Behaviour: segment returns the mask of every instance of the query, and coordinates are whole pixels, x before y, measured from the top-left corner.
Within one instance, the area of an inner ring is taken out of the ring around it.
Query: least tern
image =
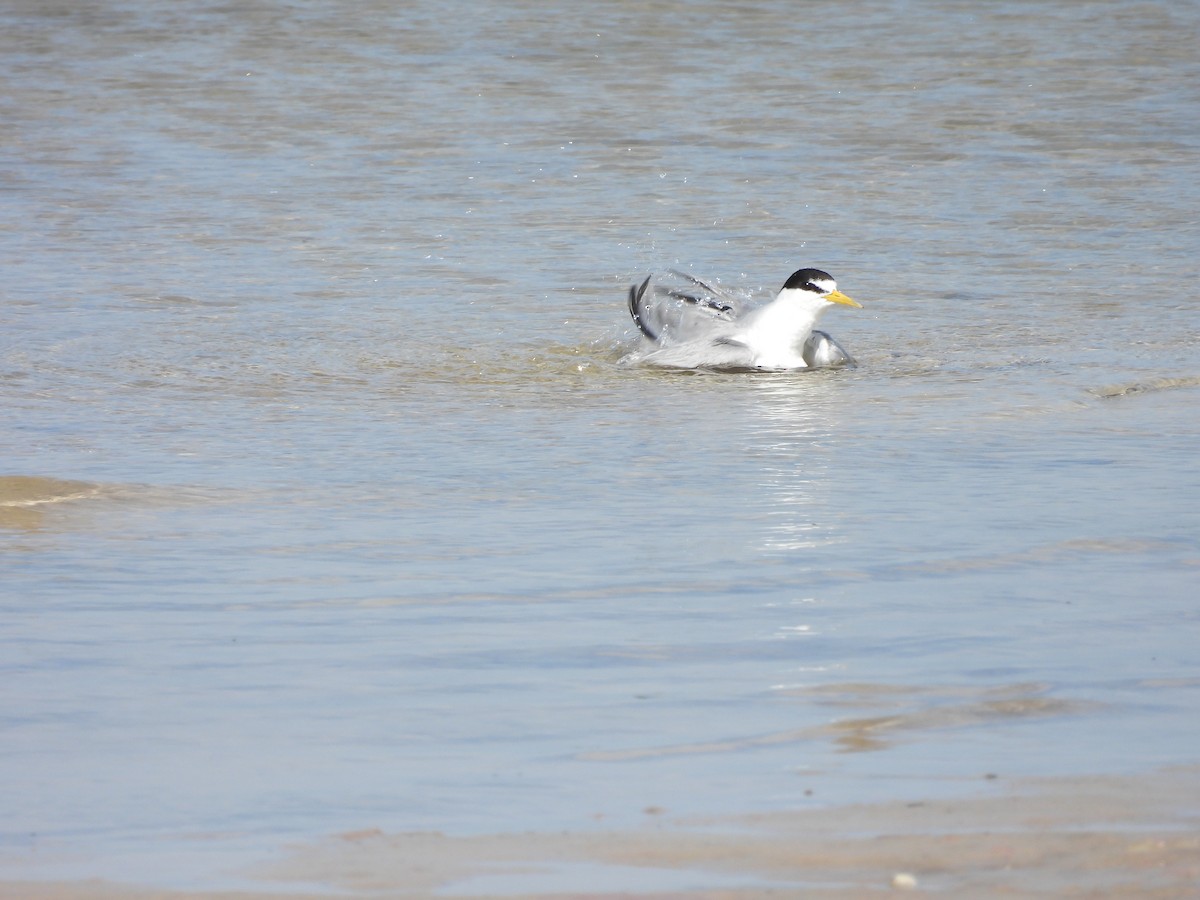
[[[637,357],[640,362],[673,368],[782,370],[843,365],[854,361],[830,335],[814,328],[821,315],[835,303],[861,309],[861,304],[839,291],[833,277],[820,269],[805,268],[792,273],[774,299],[756,307],[689,274],[672,271],[670,275],[687,286],[657,283],[652,275],[629,289],[629,312],[645,339],[645,351]]]

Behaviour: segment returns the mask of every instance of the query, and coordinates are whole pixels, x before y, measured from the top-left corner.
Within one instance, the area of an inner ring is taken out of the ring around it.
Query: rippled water
[[[469,832],[628,826],[649,818],[985,789],[984,776],[1132,770],[1197,759],[1200,373],[1196,251],[1200,246],[1200,6],[1162,2],[980,3],[504,3],[80,4],[11,1],[0,12],[4,139],[0,147],[0,387],[0,576],[4,590],[0,763],[4,875],[100,875],[178,885],[207,884],[290,840],[358,827]],[[830,270],[864,310],[835,309],[822,323],[859,359],[857,369],[781,375],[666,374],[620,364],[635,342],[623,291],[646,273],[680,266],[739,290],[771,290],[805,264]]]

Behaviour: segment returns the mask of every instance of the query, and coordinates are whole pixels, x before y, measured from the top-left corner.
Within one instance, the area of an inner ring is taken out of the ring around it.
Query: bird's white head
[[[830,274],[818,269],[806,268],[794,272],[785,283],[780,293],[795,291],[798,298],[815,299],[860,308],[861,304],[838,290],[836,281]]]

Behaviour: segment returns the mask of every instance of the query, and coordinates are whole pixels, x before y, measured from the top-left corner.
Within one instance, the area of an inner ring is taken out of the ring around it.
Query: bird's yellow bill
[[[862,308],[862,305],[844,293],[836,290],[822,296],[824,300],[831,302],[849,306],[856,308]]]

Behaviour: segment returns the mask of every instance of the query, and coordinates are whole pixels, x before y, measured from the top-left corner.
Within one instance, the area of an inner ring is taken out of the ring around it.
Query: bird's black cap
[[[819,281],[835,282],[834,278],[827,272],[813,268],[806,268],[794,272],[784,284],[783,289],[798,289],[811,291],[819,293],[826,293],[827,289],[818,286],[812,282]]]

